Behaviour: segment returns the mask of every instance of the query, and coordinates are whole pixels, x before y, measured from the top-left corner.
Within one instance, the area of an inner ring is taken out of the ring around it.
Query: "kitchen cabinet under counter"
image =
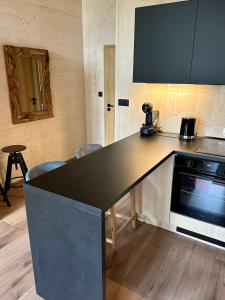
[[[171,229],[170,220],[171,195],[172,189],[173,171],[174,161],[174,154],[170,157],[152,173],[146,177],[138,187],[139,195],[138,201],[139,203],[139,209],[138,213],[139,220],[165,229]]]

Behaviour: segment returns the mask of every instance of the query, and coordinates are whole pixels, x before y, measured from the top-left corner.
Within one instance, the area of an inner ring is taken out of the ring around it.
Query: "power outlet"
[[[225,128],[223,128],[223,135],[225,138]]]

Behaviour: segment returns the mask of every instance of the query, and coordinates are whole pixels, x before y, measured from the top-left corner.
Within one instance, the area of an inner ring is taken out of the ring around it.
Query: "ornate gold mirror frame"
[[[49,118],[53,117],[52,99],[51,95],[50,84],[49,59],[48,50],[10,46],[5,44],[4,49],[9,92],[12,118],[14,124]]]

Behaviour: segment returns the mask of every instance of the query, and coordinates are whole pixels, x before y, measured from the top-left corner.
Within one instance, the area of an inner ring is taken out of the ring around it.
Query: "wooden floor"
[[[155,300],[159,299],[172,300],[187,300],[194,299],[199,300],[216,299],[220,300],[225,299],[225,252],[221,250],[211,247],[146,224],[139,224],[136,231],[128,229],[120,239],[118,255],[112,259],[112,265],[107,271],[107,300]],[[23,206],[23,199],[21,190],[13,190],[10,196],[14,207],[3,209],[0,204],[0,210],[4,211],[0,216],[0,300],[35,300],[42,299],[35,294],[33,273],[27,229],[25,210]]]

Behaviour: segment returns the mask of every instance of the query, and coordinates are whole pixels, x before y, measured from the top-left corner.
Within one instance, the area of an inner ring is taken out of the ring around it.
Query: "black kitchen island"
[[[25,184],[25,198],[32,255],[37,293],[47,300],[75,299],[80,300],[105,300],[105,212],[109,209],[168,158],[175,153],[187,153],[192,156],[207,156],[194,152],[198,147],[199,140],[191,143],[182,142],[172,135],[160,134],[149,137],[141,137],[138,133],[128,137],[76,161],[34,179]]]

